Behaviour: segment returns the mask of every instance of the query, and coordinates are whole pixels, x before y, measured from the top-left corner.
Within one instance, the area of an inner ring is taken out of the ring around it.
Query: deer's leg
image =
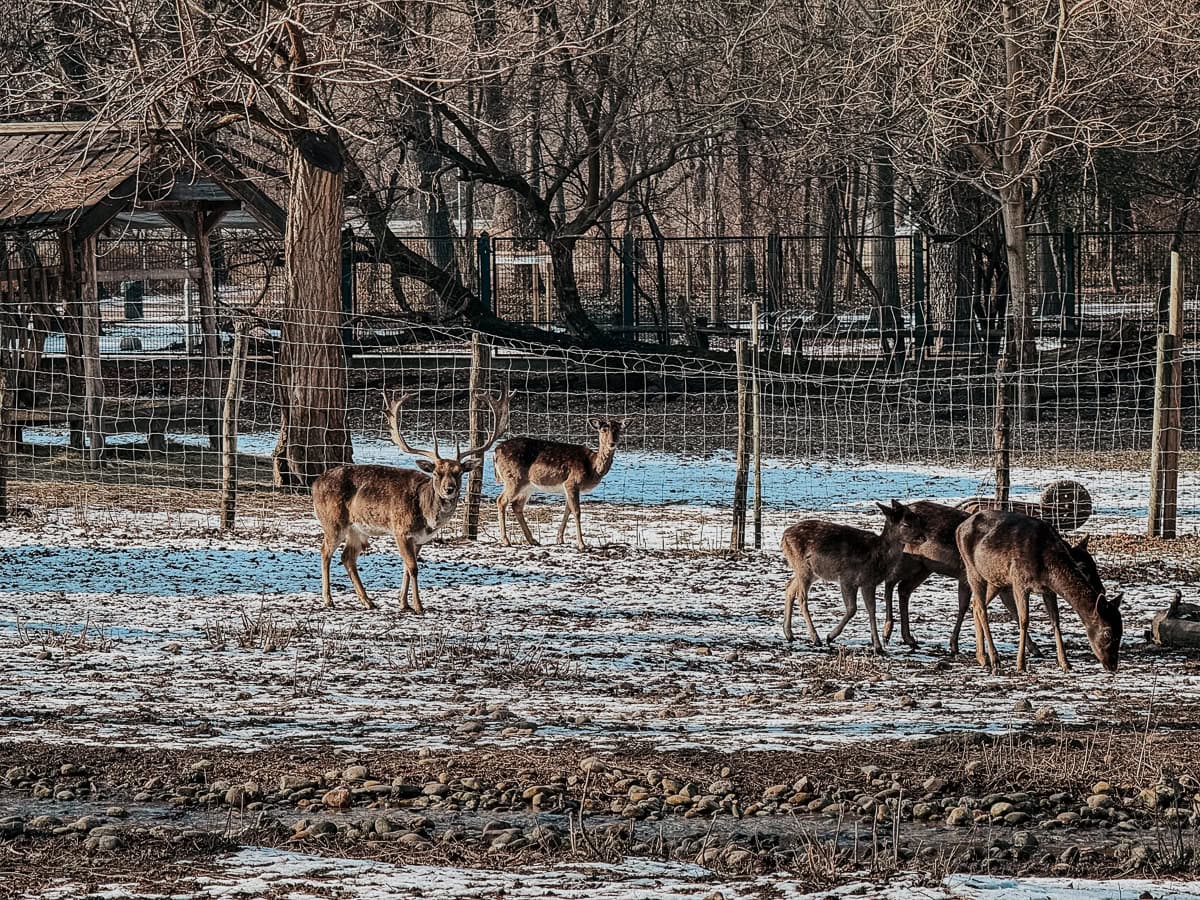
[[[401,605],[402,610],[408,606],[407,599],[408,595],[407,586],[411,582],[413,598],[411,608],[418,614],[422,614],[423,610],[420,599],[417,575],[417,562],[418,548],[409,536],[398,537],[398,545],[405,567],[404,589],[402,590]]]
[[[919,576],[909,580],[900,582],[898,587],[901,634],[903,643],[913,649],[917,649],[920,645],[912,636],[910,631],[909,602],[912,593],[928,579],[930,573],[926,571]]]
[[[994,642],[987,615],[987,608],[998,590],[994,585],[986,584],[986,592],[982,596],[982,601],[975,604],[979,628],[982,632],[983,640],[986,650],[987,662],[993,674],[999,673],[999,657]]]
[[[525,518],[524,513],[525,506],[528,498],[528,494],[518,494],[512,501],[512,507],[520,527],[528,544],[536,546],[540,543],[535,539]]]
[[[785,600],[784,629],[785,638],[789,641],[793,640],[792,624],[791,626],[793,602],[798,599],[802,616],[804,618],[811,642],[816,646],[820,646],[821,642],[812,620],[811,614],[808,606],[808,595],[813,580],[811,572],[802,568],[796,572],[788,584]]]
[[[1017,672],[1026,672],[1026,655],[1028,634],[1029,612],[1029,589],[1023,584],[1014,584],[1012,593],[1016,611],[1019,635],[1017,658]]]
[[[337,534],[326,531],[322,541],[321,549],[322,571],[322,589],[324,605],[326,609],[333,607],[331,592],[331,584],[330,567],[332,555],[339,541]]]
[[[843,581],[840,585],[845,608],[843,617],[827,637],[827,643],[832,644],[836,640],[857,610],[857,588],[853,587],[847,582]]]
[[[998,596],[1009,614],[1014,620],[1019,622],[1019,616],[1018,607],[1014,598],[1012,588],[1004,588],[999,592]],[[1032,636],[1026,636],[1027,651],[1031,657],[1040,657],[1042,653],[1040,648],[1037,644]]]
[[[367,595],[359,574],[356,562],[359,555],[366,545],[358,543],[351,534],[348,539],[341,555],[341,561],[348,573],[360,602],[368,609],[374,608],[374,604]]]
[[[574,516],[577,535],[577,549],[581,551],[585,549],[585,546],[582,533],[581,520],[580,491],[578,485],[571,485],[566,488],[565,494],[568,511]]]
[[[564,508],[556,536],[556,543],[560,544],[564,542],[565,530],[571,511],[569,496],[569,488],[565,483],[563,487],[564,503]]]
[[[876,598],[877,584],[862,586],[862,595],[869,622],[873,647],[876,654],[884,655],[885,651],[878,633],[876,611]]]
[[[972,607],[972,588],[964,577],[958,581],[958,608],[954,625],[949,640],[949,653],[956,656],[959,652],[959,639],[962,625],[967,611]]]
[[[985,598],[988,585],[976,571],[967,566],[964,579],[971,604],[971,618],[976,634],[976,660],[981,667],[989,664],[984,645],[984,631],[988,625],[988,610]],[[954,652],[958,652],[958,636],[950,634],[950,649]],[[959,601],[960,606],[963,599],[960,586]]]
[[[1071,671],[1067,658],[1060,625],[1057,595],[1053,591],[1043,590],[1043,601],[1052,629],[1055,641],[1059,667],[1064,672]]]
[[[885,581],[885,618],[882,636],[884,643],[889,643],[893,629],[893,596],[898,586],[898,582],[891,580]]]
[[[506,511],[512,499],[510,495],[509,487],[506,482],[497,500],[497,514],[499,526],[500,537],[500,541],[503,546],[510,546],[510,542],[507,534],[506,523]]]

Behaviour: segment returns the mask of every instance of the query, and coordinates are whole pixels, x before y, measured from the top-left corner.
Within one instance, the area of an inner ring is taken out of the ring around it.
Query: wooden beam
[[[130,281],[168,280],[189,278],[195,280],[199,278],[200,271],[198,267],[186,267],[154,268],[131,268],[107,270],[101,270],[97,272],[97,281],[101,283],[116,283]]]
[[[217,147],[205,144],[199,148],[200,165],[213,180],[229,194],[242,202],[243,208],[265,227],[276,235],[282,237],[286,226],[286,216],[284,210],[239,171]]]
[[[103,200],[89,208],[72,215],[69,225],[77,240],[82,241],[94,236],[115,218],[117,214],[132,207],[135,199],[140,173],[136,172],[122,181]]]

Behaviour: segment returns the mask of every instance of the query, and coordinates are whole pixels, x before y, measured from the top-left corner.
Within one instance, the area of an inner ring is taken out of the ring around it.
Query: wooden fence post
[[[222,445],[220,438],[220,422],[218,406],[220,393],[220,353],[210,235],[208,221],[203,211],[197,211],[190,225],[193,233],[198,272],[198,290],[203,348],[203,373],[205,418],[212,448],[219,449]]]
[[[469,403],[468,410],[469,446],[478,446],[488,437],[483,423],[485,405],[479,395],[487,390],[487,378],[491,362],[491,347],[476,333],[472,338],[472,352],[469,382]],[[482,464],[468,474],[464,528],[464,537],[469,540],[478,540],[481,500],[484,468]]]
[[[740,551],[745,549],[746,508],[749,455],[749,438],[748,417],[749,413],[748,394],[746,379],[746,339],[738,339],[735,344],[738,395],[737,410],[737,435],[736,472],[733,505],[733,520],[730,543],[730,550]]]
[[[1006,508],[1010,500],[1011,484],[1011,442],[1009,404],[1009,382],[1005,360],[1001,359],[997,364],[995,387],[995,415],[994,438],[995,460],[995,498],[1002,508]]]
[[[1151,453],[1151,477],[1147,532],[1150,537],[1175,538],[1177,531],[1177,503],[1179,456],[1181,436],[1183,313],[1183,274],[1181,257],[1178,251],[1172,251],[1171,258],[1168,331],[1158,337]]]
[[[232,530],[235,526],[238,485],[237,459],[238,445],[238,420],[241,390],[246,364],[248,322],[240,322],[236,327],[230,368],[225,391],[221,422],[222,468],[221,530]]]
[[[105,441],[101,426],[103,395],[103,385],[100,349],[101,316],[96,267],[96,237],[92,235],[84,238],[79,242],[80,304],[81,346],[84,395],[84,425],[88,446],[86,456],[89,468],[100,468]]]

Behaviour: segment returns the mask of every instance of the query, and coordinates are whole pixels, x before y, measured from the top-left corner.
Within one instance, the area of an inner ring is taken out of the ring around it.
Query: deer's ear
[[[885,505],[881,503],[876,503],[877,506],[886,518],[891,519],[895,514],[895,510],[891,507]]]
[[[1121,601],[1123,598],[1123,592],[1117,592],[1108,601],[1110,606],[1114,608],[1119,608]]]
[[[633,417],[625,417],[621,419],[620,418],[619,422],[622,429],[626,429],[630,427],[635,421]]]
[[[436,464],[432,461],[424,458],[420,458],[415,461],[417,466],[420,470],[430,474],[434,473],[436,469]]]
[[[1082,550],[1086,551],[1088,549],[1089,535],[1085,535],[1075,546],[1075,550]]]
[[[480,464],[480,460],[473,457],[462,462],[461,467],[463,472],[470,472],[477,468]]]
[[[597,418],[588,418],[588,424],[589,428],[599,431],[603,424],[601,420]]]

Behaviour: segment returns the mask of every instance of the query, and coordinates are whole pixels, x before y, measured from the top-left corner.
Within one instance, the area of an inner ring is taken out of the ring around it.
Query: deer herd
[[[968,609],[972,610],[978,664],[998,672],[999,661],[986,610],[998,596],[1019,625],[1017,671],[1025,671],[1027,656],[1041,652],[1028,635],[1030,593],[1040,593],[1052,629],[1060,669],[1069,671],[1060,625],[1058,598],[1063,597],[1083,622],[1093,653],[1108,672],[1117,669],[1122,627],[1119,594],[1108,597],[1085,538],[1072,546],[1048,522],[1023,513],[971,506],[953,507],[930,501],[903,504],[893,499],[889,505],[877,504],[885,523],[880,533],[817,519],[804,519],[785,530],[781,550],[792,572],[785,591],[783,634],[792,642],[792,612],[797,599],[811,643],[822,644],[808,607],[809,590],[815,581],[837,582],[844,600],[844,614],[825,639],[832,644],[856,613],[859,595],[866,610],[874,649],[881,654],[893,631],[893,595],[898,596],[901,640],[912,648],[919,646],[910,633],[909,605],[912,592],[934,573],[958,580],[958,611],[949,639],[950,653],[957,654],[960,630]],[[511,394],[483,395],[493,412],[493,431],[484,442],[443,458],[435,436],[431,450],[412,449],[403,436],[397,418],[412,394],[384,403],[392,442],[415,459],[420,471],[380,465],[344,465],[328,470],[313,483],[314,511],[324,533],[321,547],[323,604],[331,608],[330,566],[333,553],[342,544],[341,561],[363,606],[373,608],[355,564],[371,537],[392,536],[404,563],[400,607],[422,613],[417,568],[420,550],[454,515],[460,499],[462,475],[478,467],[493,445],[495,475],[502,488],[496,504],[501,544],[510,546],[506,518],[510,507],[528,544],[537,544],[523,513],[532,492],[562,492],[566,503],[556,540],[562,544],[569,518],[574,518],[577,548],[584,549],[579,496],[594,489],[611,469],[617,447],[629,424],[627,419],[591,419],[588,424],[598,433],[598,448],[519,436],[496,443],[507,429]],[[886,609],[882,630],[877,623],[878,587],[884,586]]]

